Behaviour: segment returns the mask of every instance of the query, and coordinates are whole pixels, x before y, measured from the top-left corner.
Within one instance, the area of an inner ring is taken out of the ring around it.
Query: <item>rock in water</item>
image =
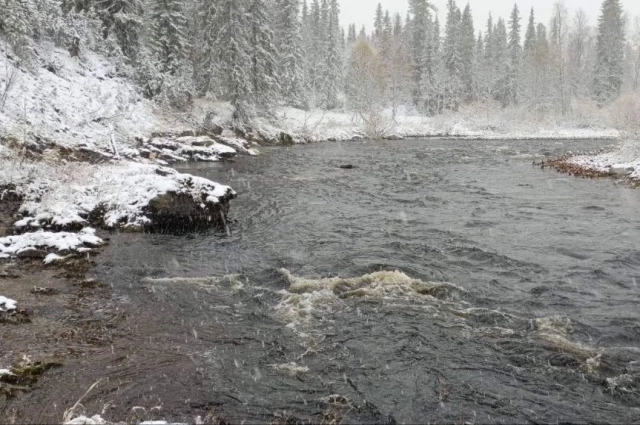
[[[144,213],[151,221],[145,228],[154,231],[183,231],[216,227],[223,228],[226,223],[226,219],[229,209],[229,201],[237,196],[230,190],[226,195],[219,198],[217,202],[210,202],[205,199],[199,200],[190,195],[170,192],[159,196],[150,201]]]

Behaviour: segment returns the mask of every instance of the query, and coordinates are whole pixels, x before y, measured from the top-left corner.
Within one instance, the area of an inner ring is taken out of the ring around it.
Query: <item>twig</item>
[[[76,412],[76,411],[81,404],[81,402],[84,398],[88,396],[91,391],[105,379],[101,377],[101,379],[92,384],[89,388],[80,399],[78,399],[76,403],[69,409],[65,410],[63,417],[63,424],[71,421]]]

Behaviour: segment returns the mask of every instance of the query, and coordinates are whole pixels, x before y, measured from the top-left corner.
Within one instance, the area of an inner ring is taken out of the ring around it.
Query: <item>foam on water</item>
[[[195,278],[187,277],[159,278],[145,278],[141,280],[141,283],[149,285],[193,285],[207,288],[223,288],[230,289],[234,292],[244,292],[246,281],[241,275],[233,274],[220,277],[199,277]]]
[[[382,302],[391,300],[408,299],[419,299],[428,303],[432,303],[456,298],[465,293],[464,289],[450,283],[438,283],[424,282],[418,279],[414,279],[399,271],[381,271],[353,278],[347,278],[335,277],[314,279],[294,276],[288,269],[280,269],[279,273],[289,286],[287,290],[281,292],[282,300],[276,307],[276,317],[286,322],[297,331],[300,325],[308,325],[314,316],[322,316],[341,305],[348,307],[348,301],[352,299],[359,299]]]

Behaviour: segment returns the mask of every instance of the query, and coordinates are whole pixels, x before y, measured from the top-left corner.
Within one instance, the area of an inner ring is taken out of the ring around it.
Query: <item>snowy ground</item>
[[[625,140],[617,149],[607,152],[595,155],[580,155],[569,158],[566,162],[586,168],[604,172],[610,172],[633,181],[640,181],[640,139]]]
[[[6,81],[14,68],[17,73],[16,82],[10,91],[0,117],[0,137],[12,137],[20,141],[33,142],[35,138],[68,147],[85,147],[93,150],[111,152],[111,136],[116,138],[117,143],[125,146],[133,142],[135,135],[141,136],[155,130],[157,121],[153,104],[143,99],[132,83],[117,75],[115,67],[106,59],[86,50],[80,58],[71,58],[67,51],[51,46],[40,46],[40,60],[29,69],[0,66],[0,82]],[[0,57],[5,58],[5,43],[0,43]]]

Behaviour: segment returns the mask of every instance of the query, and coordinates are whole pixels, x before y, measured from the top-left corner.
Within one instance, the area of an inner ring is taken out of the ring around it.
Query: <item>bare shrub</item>
[[[19,79],[19,70],[15,67],[5,58],[5,64],[4,81],[0,87],[0,112],[3,111],[4,107],[9,96],[13,89],[17,86]]]
[[[391,132],[394,127],[394,121],[393,117],[386,117],[383,112],[378,109],[371,109],[368,111],[359,114],[364,124],[364,132],[367,138],[374,140],[384,139],[386,137],[390,136]]]
[[[636,92],[621,97],[608,107],[608,113],[611,124],[622,133],[624,137],[632,138],[636,138],[640,137],[640,93]]]

